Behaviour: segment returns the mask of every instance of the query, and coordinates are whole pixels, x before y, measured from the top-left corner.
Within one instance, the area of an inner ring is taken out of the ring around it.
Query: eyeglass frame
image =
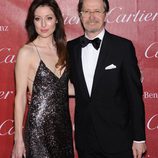
[[[87,17],[91,15],[93,12],[93,15],[97,16],[101,16],[100,15],[105,13],[107,11],[103,10],[105,11],[96,10],[92,11],[87,10],[82,10],[80,13],[83,17]],[[86,14],[88,15],[85,15]],[[97,14],[99,15],[96,15]]]

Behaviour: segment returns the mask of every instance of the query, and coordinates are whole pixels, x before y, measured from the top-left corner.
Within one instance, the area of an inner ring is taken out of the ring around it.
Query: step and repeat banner
[[[142,76],[142,80],[144,92],[143,98],[144,97],[146,116],[146,132],[147,138],[146,140],[148,149],[145,158],[158,158],[158,4],[157,0],[109,0],[110,4],[110,10],[107,16],[106,29],[110,32],[132,40],[136,49],[136,53],[138,60]],[[0,158],[10,158],[13,145],[14,127],[13,111],[14,109],[15,85],[14,72],[14,65],[15,67],[17,53],[19,49],[27,40],[27,35],[24,27],[28,8],[32,0],[7,0],[3,1],[1,0],[0,3]],[[81,35],[83,33],[77,11],[77,6],[78,0],[57,0],[63,14],[67,39],[70,40]],[[74,110],[75,106],[74,102],[74,98],[70,98],[70,110],[72,121],[74,120]],[[77,158],[77,154],[76,154],[75,158]]]

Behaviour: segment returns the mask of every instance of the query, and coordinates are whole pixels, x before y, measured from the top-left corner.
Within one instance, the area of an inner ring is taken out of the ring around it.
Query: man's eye
[[[90,12],[88,11],[84,11],[85,14],[86,12],[86,14]]]
[[[96,10],[95,13],[100,13],[100,11],[98,10]]]

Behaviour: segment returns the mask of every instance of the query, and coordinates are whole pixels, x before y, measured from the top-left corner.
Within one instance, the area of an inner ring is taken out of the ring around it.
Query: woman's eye
[[[40,18],[36,17],[35,18],[34,17],[35,21],[39,21]]]
[[[50,20],[54,19],[51,17],[46,18],[49,20]]]

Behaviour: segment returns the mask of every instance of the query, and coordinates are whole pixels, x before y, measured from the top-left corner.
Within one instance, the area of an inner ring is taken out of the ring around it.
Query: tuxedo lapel
[[[108,49],[109,45],[108,42],[109,38],[109,34],[105,29],[105,35],[104,33],[103,41],[101,46],[100,53],[99,55],[97,64],[94,76],[93,83],[92,91],[91,96],[92,96],[96,88],[101,76],[102,75],[104,70],[104,66],[108,60],[109,52],[109,47]]]
[[[82,87],[82,91],[84,95],[84,96],[89,98],[89,95],[86,83],[84,76],[82,64],[81,55],[82,57],[81,52],[81,44],[78,44],[77,42],[76,48],[75,52],[76,51],[75,55],[76,53],[76,59],[75,57],[76,61],[76,64],[78,76],[79,78],[78,79],[79,83],[77,83],[81,85],[79,86]],[[80,42],[79,40],[78,42]]]

